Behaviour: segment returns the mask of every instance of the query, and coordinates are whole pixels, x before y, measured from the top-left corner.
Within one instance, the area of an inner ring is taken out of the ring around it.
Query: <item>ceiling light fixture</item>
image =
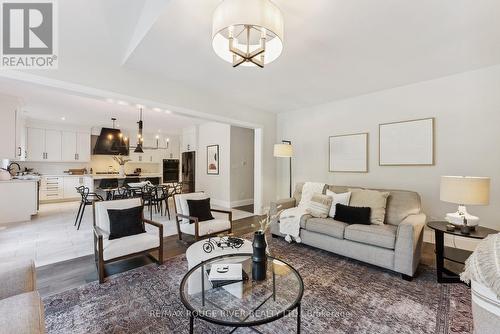
[[[169,110],[165,110],[165,112],[164,110],[165,114],[169,114],[173,113]]]
[[[144,153],[143,148],[142,150],[143,140],[142,136],[143,134],[143,126],[142,115],[143,111],[141,107],[140,112],[140,117],[138,122],[138,140],[137,145],[134,151],[136,153]]]
[[[213,16],[212,39],[212,45],[217,55],[224,60],[233,64],[233,67],[241,66],[257,66],[262,68],[266,64],[270,63],[275,60],[281,55],[283,48],[284,22],[282,14],[278,7],[268,0],[224,0],[216,9]]]
[[[161,109],[157,107],[156,107],[152,109],[153,111],[157,112],[161,112]]]

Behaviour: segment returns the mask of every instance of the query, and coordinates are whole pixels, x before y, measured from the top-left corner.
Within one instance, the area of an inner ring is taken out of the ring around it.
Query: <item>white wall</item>
[[[231,144],[230,151],[230,163],[231,167],[230,174],[230,193],[231,207],[253,204],[254,194],[253,187],[254,189],[254,130],[240,127],[231,126],[230,140]]]
[[[231,129],[231,125],[214,122],[210,122],[199,125],[198,131],[198,142],[196,154],[196,173],[195,177],[196,191],[205,191],[211,198],[211,203],[227,208],[230,208],[230,155],[231,137],[230,133]],[[207,145],[219,145],[219,175],[207,175]]]
[[[464,73],[339,101],[289,113],[278,115],[278,139],[290,139],[295,147],[294,170],[294,182],[308,180],[323,181],[331,184],[414,190],[421,194],[424,210],[430,219],[442,219],[445,213],[455,211],[457,206],[439,201],[440,175],[466,175],[491,177],[490,205],[486,206],[470,207],[469,212],[480,217],[482,225],[500,230],[499,208],[500,203],[500,65],[475,71]],[[436,165],[428,167],[378,167],[378,123],[415,119],[425,117],[436,117]],[[369,173],[329,173],[328,168],[328,136],[348,133],[369,132]],[[287,197],[288,172],[286,163],[280,161],[277,168],[279,174],[278,197]]]

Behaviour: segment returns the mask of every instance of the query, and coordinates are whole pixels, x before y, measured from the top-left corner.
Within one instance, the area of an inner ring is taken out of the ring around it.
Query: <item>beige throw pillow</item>
[[[361,207],[371,207],[371,223],[378,225],[383,225],[385,218],[387,199],[390,193],[364,189],[348,189],[351,193],[350,206]]]
[[[308,204],[306,211],[314,217],[321,218],[327,218],[333,201],[332,197],[325,195],[320,194],[315,192],[312,197]]]

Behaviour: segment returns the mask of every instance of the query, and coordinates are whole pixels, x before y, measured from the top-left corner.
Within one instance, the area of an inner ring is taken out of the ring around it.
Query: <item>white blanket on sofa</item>
[[[285,241],[291,242],[293,237],[297,243],[301,243],[300,234],[300,221],[303,215],[307,214],[307,208],[310,201],[312,197],[315,193],[322,193],[326,183],[306,182],[303,187],[302,192],[301,198],[300,202],[297,207],[286,209],[280,214],[280,233],[285,235]]]

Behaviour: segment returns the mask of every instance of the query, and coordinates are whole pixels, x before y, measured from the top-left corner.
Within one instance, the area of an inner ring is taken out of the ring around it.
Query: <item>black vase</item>
[[[256,231],[254,234],[254,237],[252,245],[253,247],[253,251],[252,262],[253,260],[252,269],[252,279],[255,281],[261,281],[266,279],[267,265],[267,259],[266,250],[267,246],[264,233],[260,231]]]

